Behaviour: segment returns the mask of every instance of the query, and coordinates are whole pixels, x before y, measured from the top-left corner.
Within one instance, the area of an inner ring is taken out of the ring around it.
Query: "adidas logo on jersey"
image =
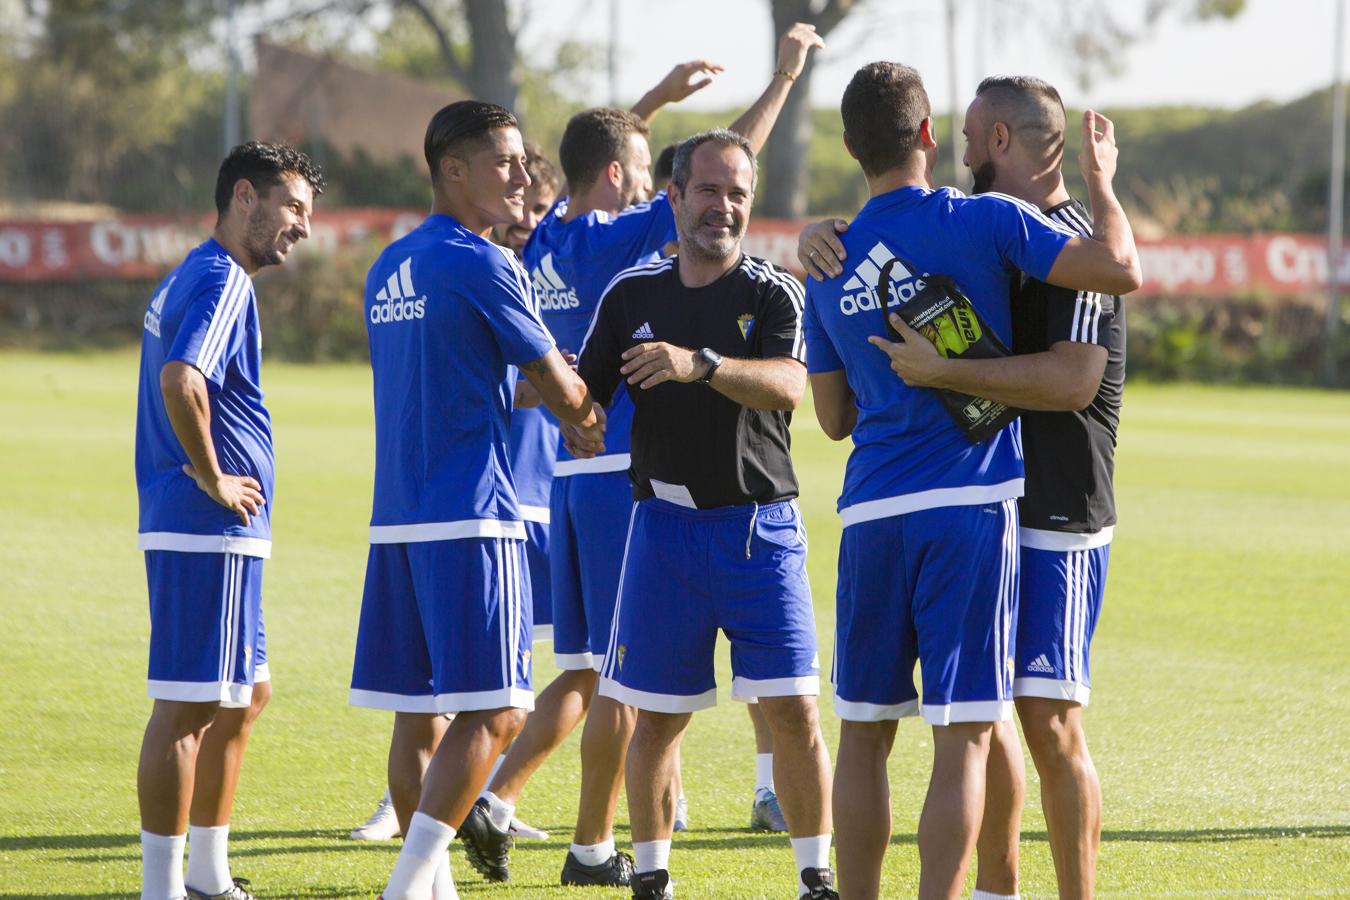
[[[156,337],[161,337],[161,319],[166,298],[171,287],[177,276],[175,275],[153,299],[144,317],[144,329]]]
[[[840,299],[840,311],[848,317],[860,312],[874,310],[880,306],[876,290],[881,268],[896,255],[882,243],[878,242],[857,267],[843,286],[845,293]],[[925,285],[901,263],[897,262],[891,271],[891,307],[908,301]]]
[[[1026,666],[1027,671],[1045,674],[1053,674],[1054,670],[1046,655],[1044,652]]]
[[[551,253],[547,253],[541,259],[538,266],[531,271],[531,279],[540,310],[555,311],[577,308],[581,305],[575,291],[567,285],[556,270]]]
[[[379,324],[422,319],[425,315],[426,297],[416,297],[410,274],[411,256],[402,262],[396,272],[390,275],[385,286],[376,294],[376,303],[371,306],[369,317],[371,324]]]
[[[638,329],[633,332],[632,338],[636,340],[651,340],[655,338],[649,322],[644,322]]]

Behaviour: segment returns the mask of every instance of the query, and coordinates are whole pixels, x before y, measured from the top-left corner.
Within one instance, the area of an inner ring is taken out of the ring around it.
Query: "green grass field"
[[[1350,896],[1350,477],[1350,393],[1131,385],[1117,466],[1120,515],[1105,610],[1093,651],[1094,700],[1086,717],[1106,802],[1099,884],[1101,897]],[[0,508],[0,897],[112,897],[138,893],[139,851],[134,780],[140,736],[150,705],[143,692],[147,617],[131,461],[137,362],[133,353],[88,356],[0,354],[0,458],[9,481]],[[266,575],[267,622],[276,696],[255,732],[234,818],[233,867],[265,897],[374,897],[383,885],[399,848],[351,841],[346,832],[365,818],[381,791],[390,717],[345,704],[366,548],[373,447],[368,370],[360,366],[304,367],[269,364],[265,383],[276,426],[280,493],[273,509],[276,551]],[[731,702],[723,652],[721,705],[694,718],[684,755],[693,831],[677,836],[671,861],[683,897],[787,897],[794,893],[787,839],[745,831],[753,774],[752,735],[744,712]],[[451,862],[465,896],[624,896],[555,887],[570,832],[578,776],[575,737],[540,773],[521,804],[521,816],[552,831],[549,841],[518,844],[510,888],[483,884],[456,847]],[[824,660],[829,663],[838,525],[833,510],[847,448],[824,440],[808,411],[796,422],[796,447]],[[902,723],[891,766],[895,829],[883,882],[887,897],[913,896],[918,873],[914,836],[932,748],[928,728],[913,719]],[[1053,873],[1032,772],[1021,863],[1025,898],[1054,897]],[[838,726],[827,697],[822,704],[827,741],[835,746]],[[553,676],[550,652],[538,652],[537,684]],[[626,815],[621,808],[619,842],[627,843]]]

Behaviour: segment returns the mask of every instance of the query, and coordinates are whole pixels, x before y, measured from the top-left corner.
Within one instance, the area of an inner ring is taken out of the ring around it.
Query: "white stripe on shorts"
[[[495,578],[498,584],[498,607],[497,614],[499,629],[499,661],[502,667],[503,675],[509,679],[509,669],[507,645],[505,595],[505,574],[501,540],[495,540],[492,544],[495,566]]]
[[[999,698],[1011,699],[1011,671],[1015,663],[1015,650],[1011,645],[1013,638],[1012,628],[1013,616],[1018,588],[1020,553],[1018,545],[1018,519],[1016,501],[1004,501],[1004,515],[1005,529],[1003,546],[1004,560],[1004,569],[1007,573],[1006,584],[1002,599],[1003,603],[1001,626],[1001,644],[1003,653],[999,670]]]
[[[619,656],[616,645],[621,602],[628,558],[635,518],[638,506],[635,502],[630,512],[630,519],[626,536],[616,594],[615,606],[611,622],[611,632],[604,659],[603,665],[600,671],[603,677],[614,678],[613,668],[617,663]]]

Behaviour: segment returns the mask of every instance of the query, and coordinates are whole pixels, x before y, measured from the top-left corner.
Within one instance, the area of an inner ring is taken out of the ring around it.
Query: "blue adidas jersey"
[[[867,342],[868,336],[886,334],[876,289],[881,267],[897,255],[913,263],[921,272],[951,275],[1004,345],[1012,345],[1010,295],[1014,277],[1019,271],[1043,280],[1072,232],[1046,218],[1033,205],[994,193],[968,197],[950,188],[932,190],[908,186],[870,199],[841,237],[847,253],[843,275],[822,283],[809,279],[804,324],[810,373],[844,370],[859,410],[839,508],[845,525],[932,507],[994,502],[1022,495],[1023,468],[1019,427],[1016,421],[988,441],[973,446],[954,424],[932,390],[908,387],[890,368],[888,356]],[[892,306],[908,300],[922,284],[899,262],[891,272]]]
[[[514,410],[511,417],[510,458],[522,520],[548,523],[551,487],[560,435],[560,428],[544,406]]]
[[[522,252],[544,320],[560,347],[578,354],[605,289],[619,271],[660,258],[662,246],[677,239],[673,211],[664,191],[653,200],[631,207],[614,216],[598,210],[565,222],[567,199],[559,200],[534,231]],[[556,475],[563,476],[582,471],[627,470],[633,406],[625,390],[619,390],[607,408],[606,453],[592,460],[575,460],[558,441]]]
[[[511,407],[517,366],[540,358],[555,344],[537,315],[526,274],[510,252],[468,231],[448,215],[432,215],[413,231],[386,248],[369,271],[365,294],[365,313],[374,383],[376,458],[371,543],[391,543],[479,537],[525,538],[510,462]]]
[[[261,335],[253,285],[248,275],[220,244],[211,238],[191,251],[158,287],[144,316],[135,445],[135,468],[139,497],[139,545],[142,549],[193,552],[226,552],[259,557],[270,557],[270,516],[274,503],[274,461],[271,426],[260,383]],[[236,514],[212,500],[180,468],[189,461],[169,422],[160,385],[161,368],[169,361],[183,361],[202,372],[208,385],[212,439],[220,468],[226,474],[251,476],[259,482],[266,502],[245,527]]]

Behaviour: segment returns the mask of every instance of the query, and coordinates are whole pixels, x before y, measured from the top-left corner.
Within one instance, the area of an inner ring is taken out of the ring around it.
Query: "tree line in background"
[[[102,204],[129,211],[181,211],[207,208],[221,144],[225,89],[222,0],[182,0],[169,4],[126,3],[115,0],[0,0],[0,198],[11,204],[60,200]],[[1329,90],[1285,106],[1260,105],[1239,111],[1169,108],[1113,111],[1123,148],[1120,194],[1140,223],[1165,232],[1320,230],[1325,225],[1328,175],[1323,144],[1330,117]],[[592,37],[563,39],[540,53],[521,47],[521,19],[529,7],[509,0],[234,0],[241,19],[272,40],[297,43],[370,66],[449,83],[520,112],[528,138],[552,153],[585,85],[602,75],[605,49]],[[849,214],[866,198],[862,179],[843,147],[838,110],[808,108],[813,61],[809,61],[765,151],[756,214],[785,217]],[[1001,0],[1002,14],[1041,23],[1077,67],[1081,84],[1089,83],[1164,14],[1200,19],[1240,15],[1244,0],[1152,0],[1141,23],[1127,23],[1111,0]],[[428,198],[420,159],[391,165],[310,146],[330,174],[326,205],[423,206]],[[762,5],[773,26],[772,40],[794,20],[812,21],[827,35],[852,16],[860,27],[882,27],[897,15],[895,5],[856,0],[768,0]],[[735,114],[685,111],[675,106],[653,122],[653,151],[694,131],[729,122]],[[358,55],[350,49],[350,34],[362,29],[373,35],[373,50]],[[945,145],[959,139],[959,125],[940,115],[937,130]],[[955,182],[950,152],[941,153],[938,181]],[[945,0],[950,5],[978,3],[983,0]],[[646,85],[627,85],[636,96]]]
[[[62,203],[98,204],[125,211],[206,212],[221,154],[226,85],[220,0],[183,0],[170,4],[123,3],[116,0],[0,0],[0,209],[59,210]],[[1325,226],[1329,173],[1324,143],[1331,122],[1329,89],[1286,104],[1260,103],[1241,110],[1170,108],[1109,110],[1123,149],[1118,191],[1140,232],[1173,233],[1276,231],[1320,232]],[[519,3],[498,0],[234,0],[272,41],[305,45],[370,67],[448,82],[519,111],[528,138],[552,153],[585,85],[602,75],[605,49],[588,40],[563,40],[540,56],[520,49]],[[1130,365],[1134,376],[1310,382],[1315,370],[1318,313],[1308,303],[1250,296],[1219,303],[1180,297],[1132,299]],[[364,272],[378,247],[334,259],[310,257],[261,276],[269,352],[290,359],[349,359],[366,354],[360,310]],[[851,215],[866,199],[865,183],[843,146],[838,109],[808,107],[809,65],[766,150],[756,215]],[[85,283],[78,285],[8,285],[0,309],[0,343],[66,347],[125,342],[136,334],[149,283]],[[425,208],[429,198],[421,159],[391,165],[317,145],[306,148],[326,167],[329,187],[321,205]],[[1118,48],[1141,36],[1116,20],[1111,0],[1000,0],[1021,17],[1053,15],[1063,50],[1078,62],[1083,82],[1101,74],[1104,41]],[[867,28],[895,9],[870,0],[765,0],[776,33],[795,20],[814,20],[825,33],[851,17]],[[674,106],[653,121],[652,149],[733,119],[737,111],[699,112]],[[1243,0],[1154,0],[1150,12],[1202,17],[1239,15]],[[382,14],[370,52],[352,53],[347,37]],[[959,124],[939,115],[936,128],[943,145],[958,138]],[[954,182],[952,154],[940,154],[938,182]],[[1341,346],[1342,372],[1350,372],[1350,338]],[[625,85],[636,96],[646,85]]]

